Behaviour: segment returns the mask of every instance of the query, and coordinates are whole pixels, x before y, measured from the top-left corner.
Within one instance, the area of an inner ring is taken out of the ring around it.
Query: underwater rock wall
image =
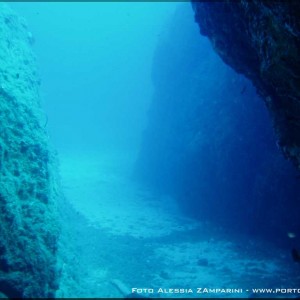
[[[265,234],[270,239],[287,240],[287,232],[297,231],[299,227],[300,191],[296,168],[284,159],[277,146],[269,115],[251,82],[242,75],[238,74],[225,64],[213,50],[207,38],[199,36],[197,25],[193,22],[193,11],[187,3],[180,6],[166,30],[161,36],[160,42],[157,48],[153,65],[153,82],[155,91],[149,113],[149,120],[136,168],[136,177],[155,188],[161,193],[171,194],[188,214],[199,219],[213,221],[226,227],[253,234]]]
[[[53,297],[57,286],[56,255],[58,234],[59,230],[56,217],[56,199],[58,195],[55,161],[53,153],[49,150],[47,133],[45,128],[46,120],[40,109],[39,80],[37,73],[35,60],[30,45],[33,41],[32,35],[27,28],[26,24],[5,5],[1,2],[0,7],[0,146],[0,294],[10,297]]]
[[[264,1],[256,0],[250,1],[240,0],[238,1],[224,1],[220,2],[206,1],[192,3],[195,13],[195,20],[200,25],[201,34],[208,37],[216,51],[224,61],[238,72],[243,74],[250,79],[263,97],[268,108],[271,113],[278,140],[278,144],[287,158],[293,161],[296,166],[300,169],[300,58],[299,54],[300,48],[300,2],[296,0],[288,1]]]

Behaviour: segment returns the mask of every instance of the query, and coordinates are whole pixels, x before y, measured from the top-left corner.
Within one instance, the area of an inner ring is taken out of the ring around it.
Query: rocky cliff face
[[[0,4],[0,147],[0,293],[10,297],[52,297],[57,287],[56,254],[58,231],[55,200],[58,194],[54,157],[48,146],[48,138],[45,128],[46,122],[40,109],[39,84],[35,60],[30,47],[33,38],[25,23],[21,20],[4,4]]]
[[[297,231],[299,227],[300,191],[296,168],[286,161],[278,149],[270,118],[261,98],[249,80],[242,75],[238,74],[223,62],[213,50],[207,38],[199,36],[197,24],[192,21],[193,12],[188,3],[179,8],[165,33],[161,37],[155,56],[153,67],[153,81],[155,90],[149,114],[149,123],[144,135],[144,140],[137,166],[137,176],[156,188],[162,193],[171,194],[189,214],[202,220],[214,221],[218,224],[254,234],[263,234],[269,239],[278,239],[287,240],[287,232]]]
[[[209,38],[215,50],[226,63],[250,79],[263,97],[268,108],[271,113],[278,140],[278,144],[287,158],[293,161],[298,168],[300,168],[300,58],[299,54],[300,46],[300,2],[296,0],[282,1],[238,0],[240,1],[226,1],[218,2],[208,1],[192,3],[195,13],[195,20],[199,24],[201,33]]]

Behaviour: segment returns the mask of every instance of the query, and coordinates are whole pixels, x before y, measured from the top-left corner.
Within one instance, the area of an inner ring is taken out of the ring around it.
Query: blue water
[[[218,58],[210,44],[199,32],[189,3],[140,2],[134,3],[109,2],[105,3],[10,3],[11,7],[27,20],[34,39],[34,49],[40,69],[42,106],[47,116],[47,126],[52,143],[59,156],[62,187],[65,197],[60,204],[63,227],[58,254],[61,283],[56,297],[124,297],[132,292],[149,297],[267,297],[270,293],[276,297],[294,297],[296,293],[287,293],[287,288],[298,288],[300,279],[300,266],[291,259],[290,250],[297,246],[299,229],[295,226],[284,227],[291,208],[282,207],[282,218],[278,218],[278,209],[271,208],[284,197],[296,199],[300,194],[294,169],[283,158],[278,150],[270,119],[261,100],[248,80],[230,69]],[[248,212],[246,219],[242,213],[245,208]],[[253,291],[268,288],[272,291]],[[260,215],[269,211],[265,219]]]

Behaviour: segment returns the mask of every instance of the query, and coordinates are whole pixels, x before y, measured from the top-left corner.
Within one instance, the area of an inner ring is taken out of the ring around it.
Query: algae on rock
[[[202,2],[192,1],[196,21],[199,25],[201,33],[209,38],[215,50],[224,61],[238,72],[243,74],[251,80],[264,99],[273,120],[273,124],[278,138],[278,144],[281,148],[285,156],[289,159],[300,169],[300,62],[299,52],[300,48],[300,2],[296,0],[286,1],[261,1],[257,0],[249,1],[245,0],[231,1],[227,0],[220,2],[206,1]]]
[[[5,4],[1,3],[0,8],[0,238],[0,292],[9,297],[53,297],[57,286],[56,255],[59,227],[57,223],[56,200],[59,195],[55,156],[49,146],[48,136],[40,107],[39,84],[35,59],[30,46],[32,35],[28,30],[25,22],[10,10]]]

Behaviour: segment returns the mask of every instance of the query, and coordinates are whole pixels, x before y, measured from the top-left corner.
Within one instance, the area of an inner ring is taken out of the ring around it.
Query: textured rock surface
[[[55,165],[55,159],[48,146],[48,139],[45,127],[45,119],[40,111],[39,96],[39,81],[36,70],[35,60],[30,47],[32,40],[32,35],[28,30],[24,22],[17,17],[6,5],[0,3],[0,147],[0,292],[9,297],[52,297],[57,287],[56,258],[57,239],[59,230],[56,221],[56,212],[55,199],[58,195]]]
[[[137,177],[157,188],[160,192],[173,195],[190,214],[202,220],[213,220],[217,223],[236,228],[240,231],[250,231],[255,234],[268,233],[268,238],[286,239],[286,232],[299,230],[300,190],[299,181],[296,177],[297,171],[281,154],[277,146],[270,118],[262,100],[256,93],[251,83],[243,76],[238,74],[225,64],[212,49],[208,40],[199,35],[198,28],[192,19],[193,12],[190,7],[180,7],[173,19],[169,30],[162,37],[156,53],[153,68],[153,79],[155,91],[149,117],[149,123],[144,135],[144,141],[137,167]]]
[[[193,2],[196,22],[200,25],[201,33],[209,38],[214,48],[223,60],[237,71],[250,78],[264,99],[271,113],[279,144],[287,158],[291,159],[299,169],[300,165],[300,58],[299,54],[300,46],[300,2],[296,0],[292,1],[283,1],[240,0],[216,2],[209,1],[199,2]]]

